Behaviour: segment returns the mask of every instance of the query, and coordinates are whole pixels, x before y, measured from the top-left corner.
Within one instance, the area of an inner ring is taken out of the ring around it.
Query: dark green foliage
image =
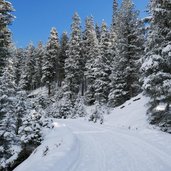
[[[52,28],[51,31],[48,43],[47,42],[45,53],[43,60],[42,75],[42,83],[48,87],[48,94],[51,95],[52,87],[52,83],[55,81],[57,81],[58,63],[59,51],[59,47],[58,34],[55,28]]]
[[[42,42],[39,42],[38,46],[35,50],[35,72],[33,77],[33,81],[36,89],[37,88],[38,88],[42,86],[43,85],[41,80],[43,75],[43,70],[42,72],[43,64],[43,58],[45,54],[45,50],[43,46]]]
[[[170,72],[171,64],[171,59],[170,61],[171,53],[171,2],[168,0],[164,1],[158,0],[154,0],[150,2],[150,10],[152,18],[146,46],[146,53],[142,67],[143,77],[144,82],[143,87],[145,94],[150,97],[150,101],[149,118],[152,122],[158,125],[165,123],[167,127],[171,126],[170,119],[166,119],[170,114],[170,112],[163,111],[158,114],[153,115],[153,109],[161,103],[165,103],[169,105],[171,100],[171,70]]]
[[[14,11],[14,10],[12,6],[8,1],[2,0],[0,2],[0,33],[0,75],[2,75],[2,71],[5,66],[5,64],[8,56],[9,58],[10,54],[10,50],[9,50],[11,43],[11,33],[8,28],[8,25],[13,21],[14,17],[12,14],[11,16],[11,12]]]
[[[67,55],[68,47],[68,43],[69,39],[66,32],[65,31],[62,35],[60,45],[59,61],[59,66],[58,64],[59,69],[58,74],[58,86],[61,87],[62,83],[62,82],[65,78],[65,68],[64,70],[65,64],[65,60],[66,60],[68,56]]]
[[[20,80],[20,87],[23,89],[28,91],[29,90],[34,90],[35,88],[34,76],[36,71],[35,70],[35,48],[31,42],[28,47],[27,47],[25,52],[26,56],[24,60],[24,65],[22,67],[22,72]]]
[[[85,103],[88,105],[93,105],[96,99],[95,98],[95,80],[96,68],[96,64],[97,66],[100,58],[100,52],[99,43],[97,37],[95,29],[93,17],[90,17],[86,19],[86,29],[85,33],[86,37],[85,41],[87,41],[84,44],[86,52],[85,56],[87,57],[86,60],[85,70],[86,86],[85,99]]]
[[[142,57],[144,49],[144,39],[143,26],[141,22],[138,18],[138,11],[136,11],[133,4],[131,0],[123,0],[121,7],[117,12],[117,14],[115,22],[115,32],[117,36],[116,39],[116,46],[115,57],[113,62],[111,78],[111,91],[109,95],[109,105],[113,106],[117,106],[120,105],[127,100],[137,95],[141,90],[139,81],[140,77],[139,68],[140,70],[140,58]]]
[[[67,53],[68,57],[65,62],[65,83],[68,88],[66,88],[64,89],[70,92],[70,94],[69,98],[74,102],[78,93],[79,93],[80,85],[82,81],[83,77],[83,72],[84,68],[82,67],[83,65],[83,61],[84,61],[81,54],[81,23],[79,15],[76,12],[73,17],[73,22],[71,26],[72,31],[71,33],[71,37],[69,42],[68,49]]]

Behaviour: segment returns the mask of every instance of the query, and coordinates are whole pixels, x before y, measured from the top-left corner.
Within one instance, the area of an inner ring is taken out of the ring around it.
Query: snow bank
[[[147,121],[147,118],[146,113],[147,109],[146,105],[149,99],[141,94],[133,98],[122,105],[111,111],[111,114],[105,118],[105,120],[104,124],[109,125],[115,127],[119,127],[133,129],[141,129],[149,127],[149,125]]]
[[[40,88],[39,88],[31,92],[28,96],[29,97],[34,97],[43,96],[47,97],[48,95],[48,91],[46,87],[42,87]]]
[[[67,170],[74,161],[78,155],[79,151],[79,146],[77,140],[77,139],[65,125],[62,125],[56,122],[54,122],[54,129],[52,130],[46,130],[44,131],[45,137],[45,139],[39,147],[32,153],[30,157],[15,169],[14,171],[47,171],[54,170],[55,167],[57,171]]]
[[[163,47],[162,53],[166,53],[170,51],[171,51],[171,45],[167,45],[164,49]]]

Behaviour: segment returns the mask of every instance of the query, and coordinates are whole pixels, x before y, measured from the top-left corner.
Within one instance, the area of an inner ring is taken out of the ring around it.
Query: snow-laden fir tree
[[[15,124],[13,123],[14,117],[13,119],[14,115],[12,113],[11,109],[13,105],[13,100],[9,98],[12,97],[14,97],[15,93],[15,90],[13,82],[12,84],[11,82],[8,70],[4,71],[3,75],[0,80],[0,102],[0,142],[0,162],[1,168],[6,159],[8,159],[11,155],[11,144],[13,144],[15,140],[14,141],[15,134],[14,130]]]
[[[14,74],[15,84],[18,85],[19,85],[21,77],[22,70],[24,66],[24,62],[26,54],[25,53],[25,49],[19,48],[17,49],[16,50],[13,58],[14,66]]]
[[[102,124],[104,120],[104,118],[103,118],[105,113],[103,109],[103,106],[97,101],[96,100],[94,107],[95,107],[94,112],[93,110],[90,116],[89,121],[93,121],[95,124],[99,119],[100,123],[101,124]]]
[[[68,45],[68,49],[67,53],[68,57],[65,61],[65,88],[64,96],[67,96],[73,103],[76,99],[76,97],[79,92],[81,83],[83,78],[83,59],[81,53],[81,39],[82,41],[81,34],[81,22],[78,13],[75,13],[73,17],[73,21],[71,27],[72,30],[70,40]]]
[[[66,119],[71,117],[71,115],[72,117],[74,112],[73,107],[74,105],[70,98],[69,98],[66,96],[65,96],[60,100],[59,107],[59,113],[57,117],[57,118],[61,118]]]
[[[140,58],[142,57],[144,49],[144,35],[142,27],[142,23],[138,18],[138,12],[139,11],[135,10],[134,5],[131,0],[123,0],[123,1],[120,8],[117,12],[116,20],[115,21],[115,31],[117,36],[116,41],[116,46],[115,55],[112,68],[112,73],[110,77],[112,82],[111,83],[111,88],[112,88],[109,95],[109,105],[112,106],[116,106],[120,105],[130,98],[135,96],[141,91],[140,88],[139,78],[140,76],[139,72],[140,66]]]
[[[19,129],[22,124],[21,120],[23,116],[26,112],[25,107],[23,104],[24,102],[22,98],[23,94],[23,93],[18,91],[20,90],[16,87],[12,70],[11,68],[12,68],[10,61],[9,60],[8,65],[5,70],[2,77],[0,79],[0,155],[0,169],[5,168],[11,167],[11,164],[12,166],[14,160],[16,160],[21,150],[20,142]]]
[[[65,65],[65,61],[67,58],[68,43],[69,39],[67,33],[68,32],[63,32],[60,43],[60,47],[59,58],[59,67],[58,65],[59,69],[59,73],[58,82],[58,86],[61,87],[62,83],[62,82],[65,78],[65,71],[64,67]]]
[[[73,112],[71,117],[74,118],[81,117],[85,117],[87,113],[86,112],[84,102],[84,97],[79,94],[74,104]]]
[[[58,63],[59,49],[59,45],[58,34],[56,30],[56,28],[52,28],[51,30],[49,39],[46,46],[45,53],[43,60],[42,75],[42,80],[43,84],[47,86],[48,88],[48,93],[50,96],[52,92],[52,85],[54,81],[57,81],[58,69]]]
[[[34,78],[35,72],[35,48],[31,42],[26,49],[26,57],[24,61],[24,66],[23,64],[22,70],[20,82],[20,87],[23,89],[28,91],[29,90],[34,90],[35,88],[35,82]]]
[[[88,23],[89,18],[87,17],[85,21],[85,29],[82,34],[82,38],[81,51],[84,61],[85,65],[86,63],[89,58],[89,52],[91,48],[90,38],[89,40],[88,36],[89,38],[89,33],[91,29],[90,27],[92,26],[89,24]],[[86,78],[85,73],[84,74],[83,78],[82,91],[82,96],[84,96],[86,91],[87,91],[87,82]],[[96,28],[96,31],[98,32],[97,30],[100,29],[98,25]],[[86,68],[85,67],[84,65],[84,71],[85,72]]]
[[[35,146],[40,145],[41,139],[42,141],[41,130],[42,123],[41,118],[41,114],[35,111],[36,110],[31,110],[29,114],[25,115],[22,119],[22,125],[19,130],[19,131],[21,138],[21,142],[22,146],[26,146],[30,144],[31,145],[32,143],[33,147],[35,144]]]
[[[15,68],[13,64],[13,58],[10,58],[5,69],[2,77],[0,77],[0,170],[11,170],[17,161],[18,160],[23,160],[22,156],[28,157],[28,156],[40,142],[42,140],[41,133],[42,127],[46,127],[49,126],[49,121],[42,117],[42,113],[34,112],[33,108],[37,108],[33,104],[33,102],[30,103],[30,99],[27,99],[27,93],[19,88],[15,83],[15,74],[14,70]]]
[[[101,35],[99,44],[100,52],[101,53],[98,58],[98,60],[96,64],[97,69],[95,72],[95,95],[96,99],[98,102],[107,103],[108,99],[108,95],[110,90],[110,81],[109,77],[111,73],[111,65],[113,58],[111,42],[110,35],[106,24],[103,20],[101,30]]]
[[[42,73],[43,59],[45,52],[45,50],[41,41],[38,43],[38,46],[35,50],[35,73],[33,79],[35,83],[35,88],[40,88],[38,87],[42,86],[41,77],[42,79]]]
[[[11,43],[11,33],[8,28],[8,25],[13,21],[14,17],[11,13],[14,10],[11,3],[5,0],[1,0],[0,3],[0,34],[0,76],[2,73],[2,69],[4,68],[6,60],[9,56],[10,54],[9,50]]]
[[[110,37],[112,45],[113,52],[114,54],[116,44],[114,43],[116,43],[116,39],[117,35],[116,36],[117,32],[116,34],[116,28],[115,27],[117,18],[118,8],[119,8],[118,5],[118,0],[113,0],[113,11],[112,18],[112,22],[110,30]]]
[[[151,110],[157,105],[161,102],[166,103],[170,103],[171,97],[171,69],[170,71],[171,65],[171,1],[169,0],[162,1],[160,0],[151,0],[150,2],[151,22],[148,38],[145,51],[146,54],[144,58],[144,62],[142,66],[142,70],[144,82],[143,87],[145,94],[149,96],[151,100],[150,103],[150,112],[152,112]],[[151,118],[152,122],[154,123],[158,123],[163,122],[161,121],[165,119],[167,120],[163,121],[167,124],[168,120],[166,118],[169,116],[165,113],[160,113],[160,116],[156,115]]]
[[[96,23],[95,25],[95,29],[98,41],[100,42],[101,34],[101,30],[100,26]]]
[[[101,65],[101,56],[99,44],[96,33],[94,24],[93,17],[90,17],[86,19],[86,34],[87,38],[85,46],[86,49],[87,47],[87,52],[86,56],[87,56],[85,69],[86,68],[85,74],[86,80],[86,88],[85,99],[85,103],[88,105],[92,105],[98,97],[98,94],[95,98],[95,80],[97,75],[99,71],[99,65]]]
[[[111,25],[112,29],[115,29],[116,19],[118,7],[118,0],[113,0],[113,8],[112,21],[112,27]]]

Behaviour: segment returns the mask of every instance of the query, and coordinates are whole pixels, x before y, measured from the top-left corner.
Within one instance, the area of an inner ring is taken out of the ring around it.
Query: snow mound
[[[28,96],[30,98],[38,97],[39,96],[43,96],[47,97],[48,95],[48,91],[46,87],[41,87],[31,92]]]
[[[162,53],[166,53],[170,51],[171,51],[171,45],[167,45],[164,49],[163,47]]]
[[[109,125],[115,127],[133,129],[143,129],[151,126],[148,124],[146,112],[147,111],[147,107],[146,105],[149,99],[141,94],[137,96],[126,102],[122,105],[118,107],[111,111],[111,114],[105,118],[105,123],[103,124]]]
[[[26,160],[13,171],[48,171],[56,169],[57,171],[62,169],[65,170],[69,169],[70,165],[70,162],[73,163],[75,159],[78,154],[79,147],[76,136],[63,124],[60,124],[54,121],[53,126],[54,124],[54,129],[52,130],[47,130],[46,128],[44,132],[45,136],[44,140],[42,143],[38,148],[34,150],[30,157]],[[66,161],[71,161],[69,162],[66,165]]]

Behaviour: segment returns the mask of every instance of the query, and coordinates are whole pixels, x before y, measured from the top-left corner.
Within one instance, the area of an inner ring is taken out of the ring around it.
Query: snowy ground
[[[147,99],[140,95],[139,96],[125,103],[123,106],[113,110],[111,115],[105,117],[105,121],[103,125],[91,123],[83,119],[71,120],[55,120],[54,123],[55,128],[49,132],[46,132],[45,141],[43,141],[42,145],[38,147],[28,159],[15,169],[15,171],[171,171],[171,148],[170,144],[171,140],[171,135],[156,130],[147,124],[145,113],[146,110],[145,105]]]

